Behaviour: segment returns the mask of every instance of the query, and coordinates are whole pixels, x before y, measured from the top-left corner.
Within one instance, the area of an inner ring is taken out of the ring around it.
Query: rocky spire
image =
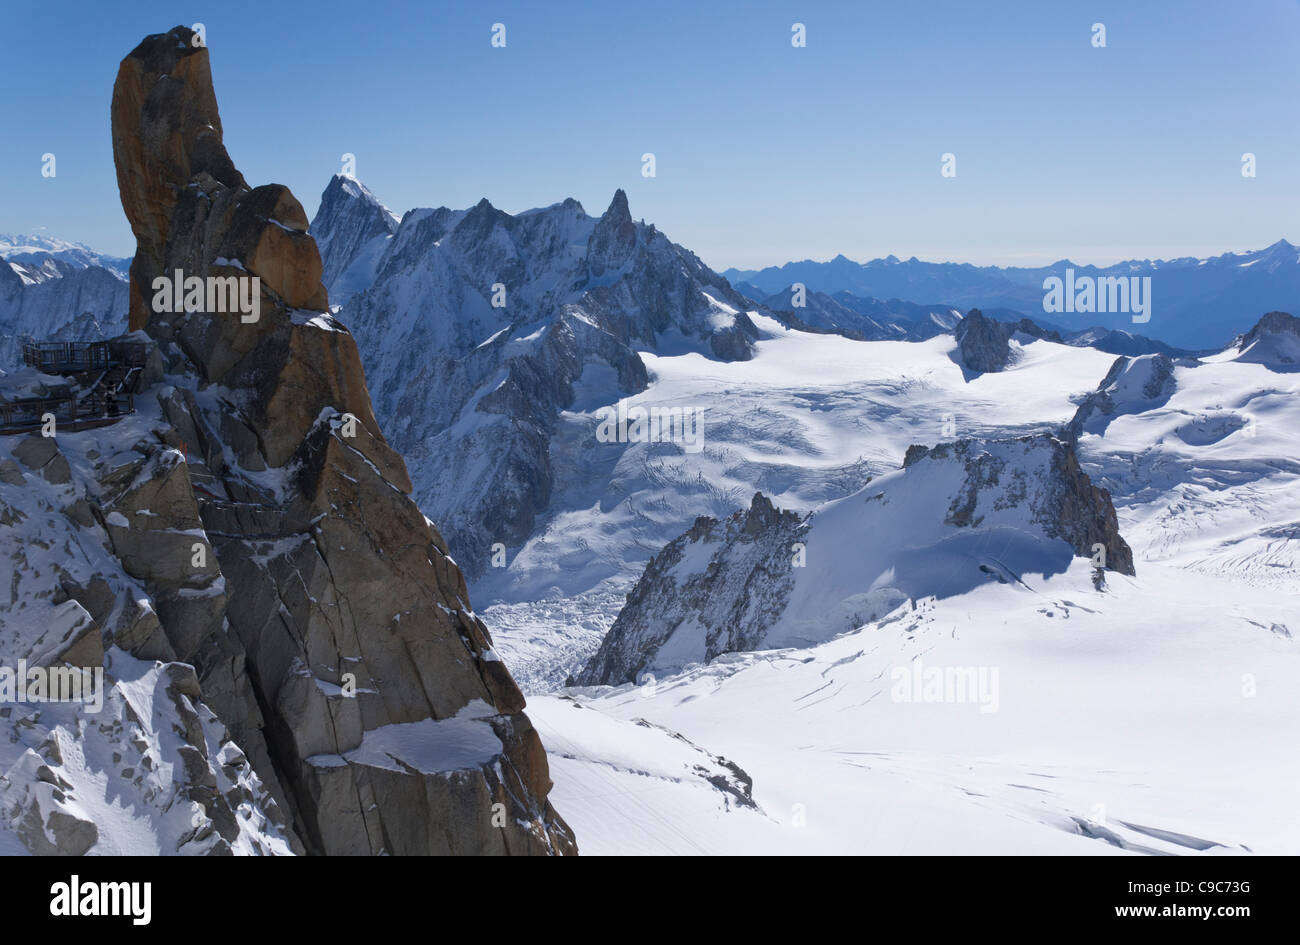
[[[545,753],[526,715],[522,696],[469,605],[465,582],[436,530],[412,500],[404,459],[388,446],[374,419],[356,345],[347,330],[328,315],[320,258],[300,204],[281,184],[249,188],[224,150],[206,50],[185,27],[145,39],[121,64],[113,99],[113,138],[122,202],[140,245],[132,268],[131,323],[154,337],[171,370],[188,385],[156,389],[170,428],[159,435],[172,444],[186,443],[188,461],[178,468],[188,491],[191,475],[202,483],[193,491],[224,590],[203,632],[237,641],[265,724],[248,723],[236,737],[265,743],[273,768],[260,773],[282,786],[299,840],[315,853],[576,853],[571,832],[545,799],[550,786]],[[258,318],[196,306],[154,308],[153,279],[180,271],[189,276],[260,280]],[[194,634],[194,628],[168,627],[168,638]],[[186,652],[204,653],[201,641],[185,640]],[[214,677],[210,667],[199,666],[201,681]],[[221,697],[205,694],[221,713]]]
[[[637,230],[631,216],[625,192],[620,188],[616,192],[608,208],[596,224],[588,243],[588,263],[591,276],[597,279],[624,266],[631,258],[637,244]]]
[[[246,187],[245,181],[231,161],[222,142],[222,130],[211,79],[207,49],[199,43],[195,33],[178,28],[169,33],[149,36],[121,62],[112,100],[113,144],[120,196],[138,244],[132,268],[131,331],[143,327],[148,319],[148,288],[153,278],[161,273],[173,209],[181,192],[192,181],[206,177],[230,189]]]

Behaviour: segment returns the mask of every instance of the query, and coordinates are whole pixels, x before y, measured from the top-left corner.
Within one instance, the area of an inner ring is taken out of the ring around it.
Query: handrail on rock
[[[23,363],[48,373],[66,374],[107,367],[117,364],[129,366],[142,366],[146,363],[149,346],[147,342],[131,341],[96,341],[92,342],[36,342],[23,344]]]

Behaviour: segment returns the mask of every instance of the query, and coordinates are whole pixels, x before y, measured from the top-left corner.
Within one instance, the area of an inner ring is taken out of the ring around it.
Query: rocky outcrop
[[[1287,333],[1300,337],[1300,319],[1286,312],[1273,311],[1265,314],[1249,332],[1245,333],[1235,345],[1240,348],[1248,347],[1266,335],[1280,333]]]
[[[1275,371],[1284,372],[1300,371],[1300,319],[1286,312],[1274,311],[1264,315],[1251,330],[1236,338],[1230,347],[1238,350],[1237,361],[1262,364]]]
[[[1080,403],[1074,415],[1065,428],[1064,436],[1076,442],[1083,433],[1102,434],[1115,416],[1146,411],[1160,406],[1169,400],[1176,388],[1174,376],[1175,362],[1164,353],[1134,357],[1118,357],[1096,389],[1089,393]]]
[[[121,660],[143,657],[182,661],[196,668],[186,698],[209,706],[290,826],[288,843],[312,853],[571,853],[573,836],[545,798],[550,787],[545,754],[523,710],[525,702],[469,605],[464,580],[437,531],[414,504],[403,458],[389,446],[375,421],[356,345],[347,330],[329,316],[321,262],[300,204],[283,185],[249,187],[226,153],[205,49],[188,28],[146,38],[122,63],[113,95],[113,142],[123,206],[139,244],[131,269],[130,324],[145,331],[165,360],[169,381],[137,394],[142,416],[76,441],[93,442],[68,496],[68,514],[84,535],[103,535],[98,570],[71,580],[65,594],[86,600]],[[154,304],[153,279],[183,275],[260,281],[257,319],[192,305],[175,312]]]
[[[1064,540],[1078,557],[1093,557],[1099,543],[1104,550],[1105,569],[1128,575],[1135,574],[1131,549],[1119,534],[1117,517],[1109,493],[1093,484],[1081,468],[1072,443],[1044,433],[1008,442],[1024,447],[1019,457],[1015,449],[990,450],[987,443],[972,439],[941,443],[927,451],[923,458],[930,463],[957,462],[963,470],[963,481],[951,499],[944,522],[955,527],[976,527],[988,513],[990,495],[994,511],[1014,502],[1029,513],[1029,523],[1040,528],[1047,538]],[[1018,468],[1017,459],[1029,453],[1047,456],[1047,465],[1029,470]],[[912,456],[912,466],[919,458]]]
[[[603,642],[576,679],[582,685],[613,684],[635,681],[648,666],[667,670],[685,660],[710,661],[721,653],[758,649],[765,633],[784,608],[793,584],[792,561],[806,526],[806,517],[776,509],[765,495],[756,492],[749,507],[723,520],[700,516],[689,530],[652,558]],[[659,661],[660,650],[676,650]]]
[[[1060,334],[1042,328],[1027,318],[1014,322],[1003,322],[987,317],[978,309],[973,309],[955,326],[954,335],[958,343],[960,360],[969,370],[981,373],[1001,372],[1014,363],[1015,353],[1011,344],[1014,335],[1018,333],[1063,344]]]
[[[909,601],[962,594],[990,580],[1024,587],[1029,575],[1053,575],[1068,569],[1076,557],[1088,558],[1100,565],[1089,577],[1095,588],[1105,587],[1099,571],[1133,574],[1132,552],[1120,534],[1111,498],[1082,472],[1071,442],[1043,434],[1006,440],[964,440],[908,449],[903,469],[871,481],[855,494],[820,506],[807,517],[777,510],[765,496],[755,495],[750,507],[721,522],[703,517],[653,558],[598,650],[575,681],[582,685],[619,684],[637,680],[645,673],[662,674],[733,651],[812,645],[879,619]]]
[[[1011,357],[1008,334],[1001,323],[984,317],[979,309],[972,309],[956,327],[954,334],[958,344],[962,363],[971,370],[983,373],[1002,371],[1008,364]]]

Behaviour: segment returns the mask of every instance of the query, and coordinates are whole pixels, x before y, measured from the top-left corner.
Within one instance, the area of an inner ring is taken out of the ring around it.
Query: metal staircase
[[[51,342],[26,344],[23,348],[23,362],[45,373],[69,378],[73,382],[53,396],[38,398],[20,398],[0,404],[0,434],[19,434],[40,429],[47,415],[53,415],[59,430],[72,431],[108,425],[135,411],[134,393],[149,353],[149,343],[133,341],[103,341],[99,342]]]

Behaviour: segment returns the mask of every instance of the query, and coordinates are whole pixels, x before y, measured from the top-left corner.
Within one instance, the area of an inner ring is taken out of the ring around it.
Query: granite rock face
[[[250,188],[225,151],[206,50],[185,27],[145,39],[122,63],[113,95],[113,142],[123,206],[139,243],[131,271],[131,326],[145,331],[165,357],[169,384],[153,388],[160,414],[156,441],[136,443],[137,459],[109,476],[97,509],[124,571],[150,591],[161,633],[132,625],[125,634],[140,649],[169,647],[178,659],[195,663],[204,695],[288,812],[294,837],[306,851],[321,854],[576,853],[573,835],[545,798],[550,786],[544,750],[523,711],[525,702],[469,605],[465,582],[437,531],[411,499],[404,459],[388,445],[374,417],[358,351],[350,333],[329,315],[321,261],[299,201],[281,184]],[[155,278],[185,276],[258,281],[256,314],[155,304]]]
[[[633,682],[689,619],[686,633],[697,628],[703,639],[700,655],[707,662],[722,653],[758,649],[764,632],[783,609],[793,583],[790,551],[806,530],[806,516],[775,508],[766,496],[756,492],[750,506],[723,520],[700,516],[688,531],[665,547],[650,562],[601,645],[576,680],[583,685]],[[691,560],[707,556],[708,567],[692,570]]]
[[[979,309],[973,309],[954,327],[954,335],[958,343],[961,362],[970,370],[981,373],[995,373],[1007,369],[1015,361],[1015,350],[1010,343],[1017,333],[1035,338],[1064,343],[1058,332],[1044,329],[1028,319],[1021,319],[1015,322],[1002,322],[984,315]]]

